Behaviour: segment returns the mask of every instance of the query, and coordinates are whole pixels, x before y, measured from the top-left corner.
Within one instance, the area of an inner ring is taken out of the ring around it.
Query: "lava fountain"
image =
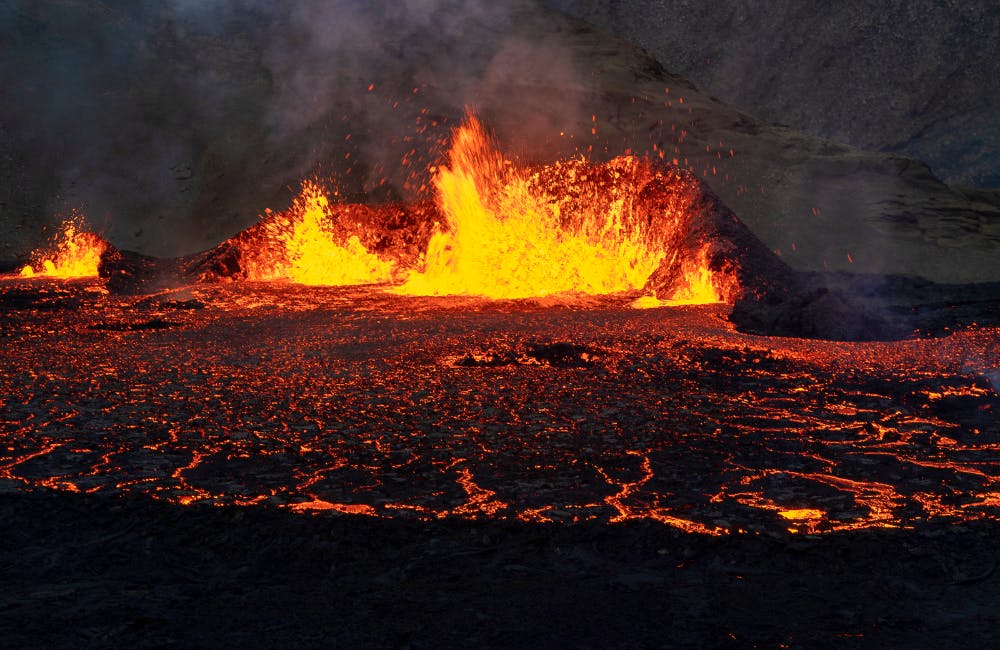
[[[107,242],[97,235],[87,231],[82,217],[77,216],[65,220],[53,242],[49,247],[33,252],[32,263],[21,268],[20,275],[24,277],[46,276],[63,279],[97,277],[101,256],[108,247]]]
[[[248,278],[255,280],[287,279],[300,284],[338,286],[385,283],[392,280],[394,267],[393,262],[384,260],[369,251],[356,234],[351,233],[351,225],[343,213],[335,212],[327,194],[317,182],[305,181],[300,194],[289,209],[280,213],[267,212],[267,218],[262,223],[268,240],[275,244],[253,258],[249,265]]]
[[[436,193],[433,203],[371,206],[333,202],[316,181],[305,182],[300,196],[283,212],[267,212],[261,222],[188,265],[200,279],[237,278],[252,280],[285,280],[312,285],[391,284],[394,293],[425,296],[468,295],[497,299],[516,299],[554,295],[601,295],[628,292],[645,294],[643,299],[654,304],[700,304],[732,300],[738,284],[722,253],[711,259],[712,235],[691,237],[700,216],[695,205],[703,189],[695,178],[677,169],[632,156],[622,156],[600,166],[579,158],[536,167],[521,166],[502,156],[496,143],[476,117],[470,114],[455,131],[445,162],[431,169]]]
[[[677,202],[655,220],[645,220],[637,209],[637,194],[650,170],[634,157],[618,157],[605,166],[603,183],[596,177],[601,173],[583,161],[563,161],[536,171],[522,169],[503,157],[479,121],[472,115],[455,131],[447,165],[438,167],[435,179],[438,204],[445,221],[428,243],[422,271],[411,271],[405,283],[396,289],[399,293],[421,295],[470,294],[502,299],[531,297],[562,293],[605,294],[641,290],[669,254],[678,254],[665,247],[671,230],[676,230],[684,220],[685,206]],[[717,302],[721,299],[712,281],[712,272],[694,260],[687,279],[673,297],[694,302]]]

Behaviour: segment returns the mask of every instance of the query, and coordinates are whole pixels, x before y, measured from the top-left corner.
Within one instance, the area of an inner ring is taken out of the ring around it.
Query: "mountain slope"
[[[587,0],[548,0],[550,4],[643,46],[668,68],[687,76],[716,96],[766,120],[784,123],[798,130],[863,148],[903,154],[927,161],[938,175],[949,183],[1000,188],[1000,38],[1000,5],[988,2],[939,2],[932,0],[868,0],[846,3],[757,0],[703,3],[690,0],[610,2]]]

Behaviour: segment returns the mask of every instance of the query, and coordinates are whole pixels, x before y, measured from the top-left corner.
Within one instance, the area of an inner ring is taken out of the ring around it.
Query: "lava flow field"
[[[991,360],[1000,331],[973,327],[942,337],[862,344],[741,335],[726,319],[726,305],[632,309],[624,297],[495,301],[474,298],[397,296],[377,286],[329,288],[276,283],[207,286],[136,297],[110,296],[96,281],[8,280],[2,282],[4,373],[0,484],[6,492],[48,488],[73,492],[134,493],[179,504],[267,504],[295,510],[332,510],[364,516],[426,520],[452,517],[550,522],[653,520],[684,531],[715,534],[784,530],[809,534],[872,527],[911,527],[932,520],[952,522],[1000,518],[1000,426]]]
[[[148,295],[110,295],[101,281],[8,278],[0,281],[3,359],[0,512],[2,518],[0,624],[11,644],[62,647],[276,647],[465,647],[560,646],[591,647],[931,647],[990,642],[995,624],[999,464],[994,326],[968,326],[945,336],[885,342],[830,342],[737,333],[724,304],[635,309],[629,295],[492,301],[480,298],[400,296],[378,286],[310,287],[283,282],[200,285]]]
[[[169,260],[119,250],[76,220],[64,226],[61,243],[0,280],[0,517],[1,625],[17,629],[3,640],[19,646],[409,647],[818,645],[934,646],[990,639],[996,622],[996,531],[1000,526],[999,285],[940,286],[914,277],[805,273],[786,266],[688,170],[628,155],[600,164],[581,159],[523,168],[503,158],[471,115],[435,177],[436,200],[404,205],[351,205],[312,181],[291,204],[208,251]]]

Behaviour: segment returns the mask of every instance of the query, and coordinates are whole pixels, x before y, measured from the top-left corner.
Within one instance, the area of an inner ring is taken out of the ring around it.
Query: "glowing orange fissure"
[[[97,276],[101,256],[107,247],[107,243],[97,235],[85,230],[82,217],[77,216],[64,220],[52,247],[34,252],[32,264],[23,266],[19,274],[23,277],[41,276],[67,279],[93,277]]]

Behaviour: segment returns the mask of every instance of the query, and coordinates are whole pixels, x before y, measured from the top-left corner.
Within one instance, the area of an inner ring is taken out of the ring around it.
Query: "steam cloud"
[[[282,3],[248,0],[205,2],[195,0],[86,2],[14,0],[0,7],[0,80],[9,99],[0,108],[0,171],[15,181],[0,199],[5,233],[27,222],[27,230],[77,207],[117,245],[163,255],[181,254],[211,245],[252,222],[265,207],[283,207],[299,179],[316,171],[336,177],[345,194],[370,200],[410,198],[421,193],[421,176],[450,128],[470,105],[500,123],[518,124],[516,145],[530,158],[532,144],[579,121],[573,109],[526,119],[510,89],[518,83],[570,88],[581,85],[571,56],[556,43],[525,39],[523,4],[468,0],[412,0],[377,2],[310,0]],[[516,114],[501,115],[511,106]]]

